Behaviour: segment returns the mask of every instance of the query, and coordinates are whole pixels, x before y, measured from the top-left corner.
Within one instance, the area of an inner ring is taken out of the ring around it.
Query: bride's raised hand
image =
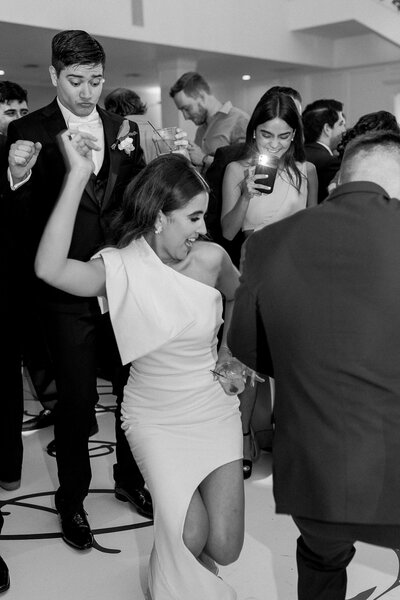
[[[88,179],[95,167],[92,157],[92,151],[97,151],[101,148],[96,144],[97,138],[88,132],[82,132],[72,133],[67,130],[59,135],[59,144],[68,170],[82,173],[87,175]]]

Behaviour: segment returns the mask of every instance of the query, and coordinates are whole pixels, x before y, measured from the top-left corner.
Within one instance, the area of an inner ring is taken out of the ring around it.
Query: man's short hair
[[[5,103],[7,104],[12,101],[27,102],[27,91],[20,86],[16,83],[9,81],[2,81],[0,84],[0,103]]]
[[[319,99],[307,105],[302,113],[302,117],[304,130],[305,142],[310,143],[316,142],[320,138],[324,125],[327,124],[332,128],[338,120],[338,113],[343,111],[343,103],[333,99]]]
[[[353,169],[355,161],[361,160],[369,155],[376,154],[380,152],[390,154],[397,154],[399,159],[400,166],[400,134],[390,131],[381,131],[370,132],[356,137],[347,144],[341,164],[341,180],[345,182],[348,178]]]
[[[203,91],[209,94],[211,93],[209,85],[201,75],[195,72],[187,72],[181,76],[171,88],[169,94],[173,98],[178,92],[183,91],[186,95],[194,98],[198,97],[201,91]]]
[[[103,48],[99,42],[85,31],[81,30],[66,30],[60,32],[53,37],[52,42],[52,64],[58,76],[61,70],[72,65],[96,65],[101,64],[104,69],[105,63],[105,53]]]
[[[145,103],[141,99],[137,93],[132,90],[125,88],[117,88],[109,93],[104,100],[104,105],[106,110],[121,116],[134,115],[141,115],[146,113],[147,107]]]

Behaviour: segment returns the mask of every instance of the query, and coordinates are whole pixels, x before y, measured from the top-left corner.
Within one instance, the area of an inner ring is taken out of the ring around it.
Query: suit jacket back
[[[257,232],[248,240],[243,278],[237,297],[229,343],[234,355],[250,366],[275,377],[276,395],[274,411],[276,427],[273,452],[274,474],[274,490],[278,512],[325,521],[384,524],[400,524],[400,309],[400,203],[395,199],[390,199],[380,187],[368,182],[339,186],[324,203]]]
[[[336,174],[340,167],[341,160],[336,156],[332,156],[327,149],[320,144],[316,142],[314,143],[309,143],[305,144],[305,148],[306,160],[314,164],[317,170],[318,182],[318,203],[320,203],[329,195],[328,190],[328,186]]]

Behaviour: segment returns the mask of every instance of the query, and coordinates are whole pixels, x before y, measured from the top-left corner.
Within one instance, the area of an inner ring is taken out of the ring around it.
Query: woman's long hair
[[[288,149],[281,158],[281,168],[287,172],[292,184],[299,192],[301,185],[303,176],[296,164],[296,161],[301,163],[305,162],[305,155],[303,137],[303,130],[301,118],[293,99],[288,94],[276,93],[266,94],[262,101],[257,105],[253,112],[249,121],[246,133],[246,143],[242,159],[254,160],[259,151],[254,138],[257,127],[262,124],[275,118],[279,118],[286,122],[295,132],[293,141]]]
[[[124,248],[132,241],[153,230],[160,210],[166,214],[183,207],[194,197],[203,192],[209,192],[208,185],[192,165],[186,157],[173,153],[160,156],[149,163],[128,185],[124,193],[122,205],[115,215],[110,227],[112,242],[119,248]]]

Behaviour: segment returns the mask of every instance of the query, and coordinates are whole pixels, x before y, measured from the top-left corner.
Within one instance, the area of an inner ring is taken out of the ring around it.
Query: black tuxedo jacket
[[[60,193],[66,171],[63,157],[58,145],[57,136],[67,127],[56,99],[51,104],[11,123],[8,130],[8,139],[9,145],[19,139],[41,142],[42,146],[38,159],[32,170],[31,179],[15,191],[9,191],[15,213],[9,218],[16,223],[25,252],[25,262],[32,267],[37,247],[47,220]],[[123,192],[127,184],[144,166],[143,153],[141,149],[138,128],[135,122],[129,121],[135,148],[130,155],[118,149],[110,149],[116,139],[123,118],[107,112],[97,107],[104,128],[105,148],[104,159],[108,165],[107,182],[103,199],[100,204],[93,192],[93,186],[87,185],[78,210],[69,255],[73,259],[87,260],[101,247],[107,243],[109,222],[115,210],[120,204]],[[40,283],[39,289],[53,300],[64,302],[76,302],[77,298]]]
[[[315,142],[316,143],[306,143],[305,148],[306,160],[314,164],[316,168],[318,180],[318,203],[322,202],[329,194],[328,191],[328,186],[336,174],[340,167],[341,160],[336,156],[332,156],[326,148],[319,143]]]
[[[323,204],[299,213],[254,233],[247,241],[244,270],[238,291],[228,341],[233,354],[250,367],[275,378],[276,392],[274,411],[276,428],[273,448],[274,488],[277,512],[330,522],[385,524],[400,525],[400,202],[387,196],[383,189],[371,182],[357,182],[339,186]]]

